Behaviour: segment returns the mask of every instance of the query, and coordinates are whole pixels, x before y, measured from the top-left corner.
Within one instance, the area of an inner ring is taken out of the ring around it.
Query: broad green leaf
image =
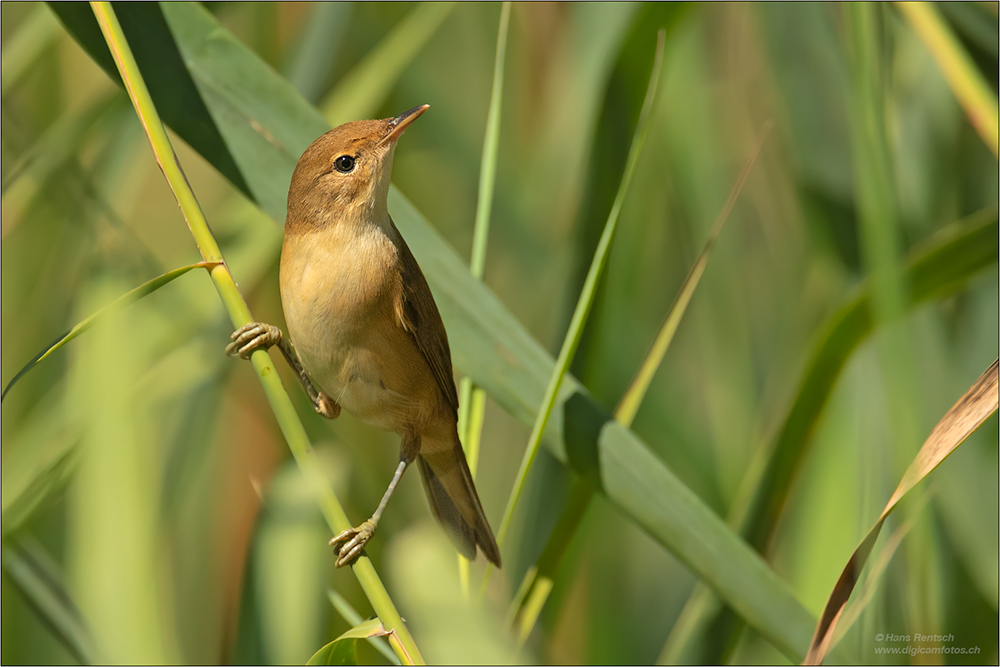
[[[172,118],[171,128],[190,145],[200,147],[200,151],[227,178],[239,189],[249,195],[250,191],[219,132],[219,128],[211,119],[206,106],[182,61],[165,20],[160,5],[153,3],[143,6],[122,3],[115,6],[118,17],[126,31],[134,34],[135,56],[139,63],[156,68],[157,74],[149,83],[159,108]],[[49,3],[49,7],[70,31],[74,37],[116,83],[120,83],[120,77],[90,6],[86,3]]]

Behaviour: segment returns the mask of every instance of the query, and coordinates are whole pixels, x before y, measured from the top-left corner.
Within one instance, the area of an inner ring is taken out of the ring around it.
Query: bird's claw
[[[329,544],[333,546],[338,557],[335,563],[336,567],[340,568],[354,560],[361,552],[376,530],[376,523],[369,520],[356,527],[344,531],[330,540]]]
[[[230,356],[237,356],[243,359],[249,359],[251,354],[258,349],[267,349],[281,342],[282,335],[280,329],[270,324],[259,322],[251,322],[239,328],[231,334],[231,342],[226,346],[225,353]]]
[[[314,405],[315,411],[328,419],[336,419],[339,415],[341,411],[341,406],[324,393],[320,392],[319,393]]]

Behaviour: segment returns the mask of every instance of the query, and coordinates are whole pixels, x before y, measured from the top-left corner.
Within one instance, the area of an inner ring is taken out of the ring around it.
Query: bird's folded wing
[[[449,345],[444,325],[426,280],[414,257],[402,237],[396,229],[402,270],[402,288],[394,305],[397,319],[402,327],[411,335],[431,370],[444,397],[457,416],[458,400],[454,382]]]

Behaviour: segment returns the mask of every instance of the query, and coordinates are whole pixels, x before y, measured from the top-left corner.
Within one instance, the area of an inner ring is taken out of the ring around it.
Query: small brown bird
[[[254,350],[278,345],[320,414],[336,419],[342,407],[363,422],[401,435],[400,463],[376,511],[369,520],[334,537],[338,568],[354,560],[371,537],[401,476],[412,462],[417,461],[432,512],[445,528],[460,553],[474,560],[477,544],[490,562],[500,567],[500,553],[480,503],[457,432],[457,398],[446,331],[425,278],[386,209],[395,144],[406,128],[429,107],[423,104],[390,119],[350,122],[331,130],[314,141],[301,157],[291,179],[280,267],[281,299],[291,342],[273,325],[255,322],[234,331],[226,352],[247,359]]]

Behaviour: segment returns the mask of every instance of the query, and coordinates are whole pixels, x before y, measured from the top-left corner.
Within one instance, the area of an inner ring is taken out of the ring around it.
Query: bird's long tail
[[[501,563],[500,553],[493,534],[482,509],[462,447],[456,432],[453,437],[446,440],[431,439],[426,436],[421,439],[420,452],[417,461],[432,512],[446,530],[459,552],[471,561],[476,558],[476,545],[480,547],[488,560],[499,568]]]

